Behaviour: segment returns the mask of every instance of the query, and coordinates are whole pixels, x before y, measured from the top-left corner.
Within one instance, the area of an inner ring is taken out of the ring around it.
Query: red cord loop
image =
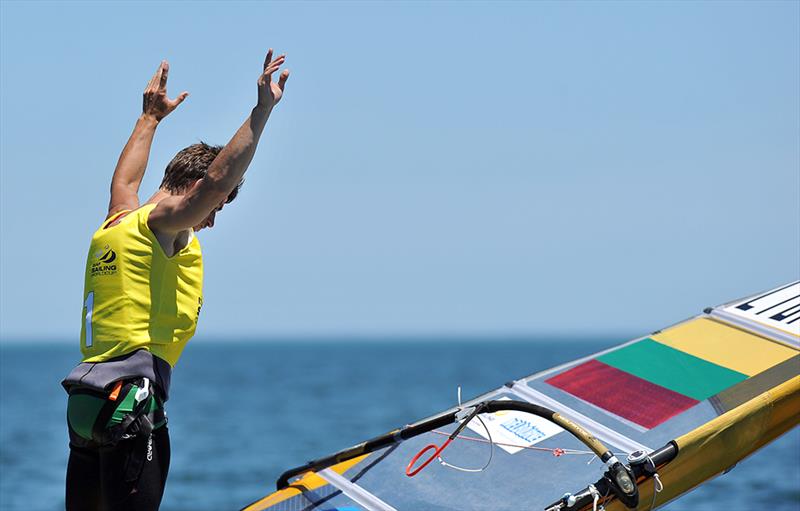
[[[442,451],[448,446],[452,439],[448,438],[440,447],[435,444],[429,444],[417,453],[411,460],[406,468],[406,475],[409,477],[413,477],[439,456]],[[432,449],[434,449],[433,454],[419,466],[412,470],[415,463],[427,452]]]

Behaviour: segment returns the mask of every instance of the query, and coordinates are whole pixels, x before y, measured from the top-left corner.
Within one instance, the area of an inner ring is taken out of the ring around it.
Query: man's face
[[[215,217],[217,213],[222,210],[226,202],[224,199],[201,223],[195,226],[193,230],[196,232],[202,229],[207,228],[213,228],[215,221]]]

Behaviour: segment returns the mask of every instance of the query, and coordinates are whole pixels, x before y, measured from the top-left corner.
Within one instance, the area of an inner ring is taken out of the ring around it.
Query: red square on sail
[[[602,409],[649,429],[661,424],[670,418],[696,405],[699,401],[650,382],[596,360],[591,360],[548,379],[546,382]]]

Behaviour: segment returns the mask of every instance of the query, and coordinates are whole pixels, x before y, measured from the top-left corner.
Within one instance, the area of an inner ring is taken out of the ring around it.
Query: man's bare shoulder
[[[158,197],[156,196],[143,206],[156,205],[149,212],[146,220],[148,228],[153,234],[159,243],[164,253],[167,257],[171,257],[187,246],[191,240],[193,235],[192,229],[184,229],[176,232],[162,229],[159,226],[161,217],[169,215],[170,207],[170,202],[177,202],[181,198],[178,196],[170,196]]]

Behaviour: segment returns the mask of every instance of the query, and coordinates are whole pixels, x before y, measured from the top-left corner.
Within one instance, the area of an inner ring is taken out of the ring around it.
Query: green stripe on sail
[[[641,341],[598,357],[599,361],[658,385],[700,401],[704,400],[735,384],[749,378],[744,374],[728,369],[647,338]]]

